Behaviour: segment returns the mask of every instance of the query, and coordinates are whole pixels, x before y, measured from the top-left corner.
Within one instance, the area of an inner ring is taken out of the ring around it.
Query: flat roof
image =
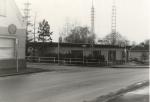
[[[77,43],[59,43],[60,47],[80,47],[84,48],[82,47],[87,48],[91,47],[98,48],[122,48],[120,49],[124,48],[126,48],[121,46],[115,45],[109,45],[95,44],[88,44],[90,43],[86,44],[83,44],[79,43],[81,44]],[[44,46],[49,47],[58,47],[58,42],[44,42]],[[28,46],[43,46],[43,43],[42,42],[38,42],[34,43],[35,42],[31,42],[26,45]],[[132,48],[130,46],[126,46],[127,49]]]

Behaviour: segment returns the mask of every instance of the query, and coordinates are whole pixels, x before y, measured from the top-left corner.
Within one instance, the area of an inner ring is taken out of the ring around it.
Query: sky
[[[28,1],[32,4],[30,5],[31,11],[31,21],[33,17],[34,18],[35,14],[37,14],[37,22],[41,21],[45,18],[49,23],[51,27],[51,30],[54,32],[52,37],[53,41],[57,41],[58,39],[59,33],[63,30],[63,26],[67,23],[66,22],[72,23],[76,23],[83,26],[87,26],[90,27],[90,20],[92,0],[30,0]],[[144,40],[149,38],[150,31],[149,26],[150,28],[150,13],[149,15],[150,4],[149,0],[116,0],[117,12],[117,30],[121,35],[126,37],[128,40],[137,42],[138,43],[144,41]],[[102,38],[111,32],[111,26],[112,6],[112,0],[94,0],[95,16],[95,29],[96,37],[98,38]],[[21,11],[22,12],[24,8],[24,3],[28,0],[15,0],[17,4]]]

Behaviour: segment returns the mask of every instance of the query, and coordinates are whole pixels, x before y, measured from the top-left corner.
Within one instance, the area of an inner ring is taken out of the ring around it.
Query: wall
[[[7,39],[5,38],[15,39],[13,40],[17,39],[19,40],[19,44],[17,48],[16,49],[16,44],[14,44],[14,51],[15,53],[17,49],[18,54],[16,55],[18,55],[19,63],[19,68],[26,68],[25,53],[25,41],[26,39],[24,22],[22,21],[22,17],[20,12],[16,5],[14,0],[6,0],[6,5],[4,9],[5,9],[5,14],[4,16],[0,16],[0,38]],[[15,54],[13,58],[5,59],[7,58],[2,59],[1,57],[0,61],[0,69],[5,68],[3,69],[10,68],[16,68],[16,56]],[[10,34],[8,31],[8,27],[10,24],[14,24],[17,28],[17,30],[16,34]],[[3,49],[2,47],[1,50]]]
[[[129,55],[129,59],[138,59],[139,61],[143,60],[141,59],[143,52],[147,57],[148,59],[149,55],[149,52],[147,51],[130,51]]]
[[[93,48],[93,52],[94,50],[98,50],[101,51],[101,55],[104,55],[106,61],[108,61],[108,53],[111,49],[111,51],[116,51],[116,60],[123,60],[122,55],[122,51],[123,53],[124,49],[116,48],[117,49],[111,48]],[[84,49],[84,55],[87,56],[91,54],[92,49],[91,48],[87,48],[75,47],[60,47],[60,54],[65,54],[71,52],[71,50],[82,50],[83,51]],[[45,50],[45,55],[47,53],[51,54],[49,53],[55,54],[53,53],[57,54],[58,52],[58,47],[50,47],[46,49]]]

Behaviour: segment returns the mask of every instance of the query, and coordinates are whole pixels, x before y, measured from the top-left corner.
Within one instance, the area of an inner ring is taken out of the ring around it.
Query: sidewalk
[[[113,65],[112,68],[150,68],[150,66],[149,65],[139,64],[134,63],[130,62],[128,63],[127,63],[123,65]]]

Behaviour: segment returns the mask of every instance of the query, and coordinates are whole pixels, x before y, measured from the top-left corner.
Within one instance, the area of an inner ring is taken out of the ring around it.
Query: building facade
[[[0,34],[0,69],[13,68],[24,68],[26,67],[25,54],[25,41],[26,39],[25,28],[24,24],[25,25],[22,19],[23,18],[19,10],[16,5],[16,4],[14,0],[0,0]]]
[[[63,60],[64,59],[70,58],[79,59],[77,58],[84,59],[96,59],[103,62],[105,62],[103,61],[113,63],[118,62],[124,62],[128,60],[128,52],[129,51],[125,52],[125,47],[115,46],[109,45],[89,44],[82,44],[64,43],[43,43],[30,43],[26,46],[28,46],[28,56],[49,57],[53,57],[58,58]]]
[[[131,48],[129,52],[130,52],[129,55],[129,59],[132,61],[136,61],[149,64],[149,55],[150,57],[149,49],[149,45],[145,46],[146,47],[142,46],[136,46],[132,48]]]

